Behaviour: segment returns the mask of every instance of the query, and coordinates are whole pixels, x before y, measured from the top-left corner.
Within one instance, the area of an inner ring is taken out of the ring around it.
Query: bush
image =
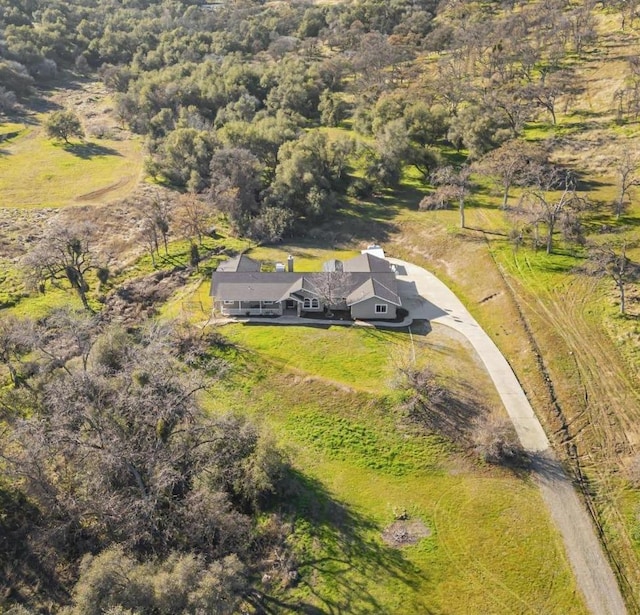
[[[365,199],[371,197],[374,191],[374,186],[371,181],[365,178],[355,178],[351,181],[347,191],[348,196],[360,199]]]
[[[512,424],[509,420],[492,417],[484,415],[476,420],[474,426],[473,438],[474,450],[488,463],[500,465],[504,464],[521,466],[527,464],[527,454],[518,439]]]

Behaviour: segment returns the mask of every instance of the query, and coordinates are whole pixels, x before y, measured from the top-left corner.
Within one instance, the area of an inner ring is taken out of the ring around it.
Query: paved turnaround
[[[397,267],[399,292],[404,306],[414,319],[426,319],[452,328],[464,335],[477,352],[493,381],[511,419],[521,442],[532,458],[532,473],[539,486],[552,518],[563,538],[567,554],[579,587],[591,612],[595,615],[624,615],[627,611],[616,579],[599,541],[592,521],[584,505],[578,497],[568,476],[555,456],[544,431],[510,366],[497,347],[449,288],[427,270],[409,263],[389,258],[390,262]]]

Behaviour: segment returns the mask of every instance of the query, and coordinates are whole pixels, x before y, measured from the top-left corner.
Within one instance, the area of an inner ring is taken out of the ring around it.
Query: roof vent
[[[289,272],[293,272],[294,270],[294,259],[292,255],[288,255],[287,262],[287,271]]]
[[[284,272],[285,270],[285,265],[282,263],[276,263],[275,267],[275,271],[278,272]]]

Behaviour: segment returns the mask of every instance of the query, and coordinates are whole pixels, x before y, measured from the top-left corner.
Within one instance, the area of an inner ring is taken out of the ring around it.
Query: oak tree
[[[43,238],[36,245],[21,261],[27,282],[30,286],[44,292],[47,283],[59,287],[68,283],[76,292],[86,310],[91,310],[87,296],[89,285],[87,278],[88,271],[98,268],[92,242],[95,236],[95,228],[91,223],[82,221],[70,222],[59,220],[50,227]]]
[[[640,280],[640,266],[628,257],[628,250],[635,246],[630,242],[623,240],[619,241],[609,241],[599,244],[592,244],[590,248],[587,269],[592,273],[599,276],[607,276],[613,280],[619,295],[619,307],[621,315],[626,313],[626,291],[628,284]]]
[[[562,226],[572,233],[579,229],[579,215],[587,205],[586,199],[577,193],[574,177],[563,168],[548,166],[541,167],[536,179],[536,184],[525,191],[522,196],[518,208],[520,212],[534,228],[536,244],[538,240],[539,225],[543,224],[546,228],[547,232],[545,243],[546,253],[551,254],[553,250],[554,233]]]
[[[640,160],[637,155],[633,154],[626,148],[617,161],[616,166],[618,194],[614,203],[614,210],[616,219],[620,219],[626,208],[634,189],[640,185]]]
[[[48,136],[53,139],[62,139],[65,143],[69,144],[69,138],[74,136],[80,138],[84,138],[84,132],[79,117],[72,111],[59,110],[54,112],[49,115],[45,122],[45,129]]]

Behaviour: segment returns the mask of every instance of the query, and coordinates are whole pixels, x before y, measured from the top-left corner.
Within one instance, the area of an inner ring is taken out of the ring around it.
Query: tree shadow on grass
[[[408,408],[410,418],[428,431],[436,433],[456,443],[463,445],[469,445],[474,423],[486,410],[471,400],[459,397],[447,390],[441,389],[435,399],[424,402],[420,400]]]
[[[562,483],[568,481],[568,475],[565,471],[561,463],[555,456],[553,452],[549,450],[538,452],[530,453],[530,466],[532,475],[541,482],[548,484],[553,484]]]
[[[358,203],[340,208],[331,220],[312,232],[322,236],[324,246],[330,243],[337,244],[348,244],[354,240],[363,240],[368,242],[384,243],[389,240],[390,234],[397,230],[395,225],[390,221],[396,217],[396,208],[392,206],[386,207],[369,203]]]
[[[49,113],[63,108],[63,106],[49,99],[42,97],[42,93],[38,92],[33,94],[27,99],[23,101],[22,108],[16,109],[11,115],[15,118],[19,119],[22,123],[29,125],[39,125],[41,121],[37,118],[38,114]]]
[[[266,613],[293,612],[315,615],[322,613],[333,614],[384,613],[389,612],[371,591],[385,579],[392,579],[397,592],[402,586],[408,591],[416,591],[424,575],[407,561],[401,551],[386,546],[375,536],[381,531],[373,521],[333,498],[321,482],[292,468],[288,472],[285,514],[292,518],[298,543],[297,569],[300,575],[299,585],[304,586],[303,594],[314,597],[310,603],[301,597],[263,596],[262,603]]]
[[[116,149],[94,143],[65,143],[62,148],[67,152],[81,159],[89,160],[95,157],[106,156],[122,156],[122,154],[118,151]]]

